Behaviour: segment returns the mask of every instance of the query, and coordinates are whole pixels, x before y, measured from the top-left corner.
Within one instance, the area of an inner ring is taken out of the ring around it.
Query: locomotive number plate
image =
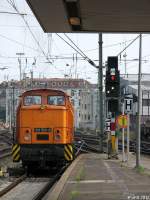
[[[34,128],[34,132],[39,132],[37,133],[42,132],[51,132],[53,130],[50,128]]]

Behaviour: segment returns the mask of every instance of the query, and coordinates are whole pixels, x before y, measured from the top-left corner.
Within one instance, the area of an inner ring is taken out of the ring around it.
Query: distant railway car
[[[150,120],[146,120],[144,124],[141,124],[141,136],[142,140],[150,140]]]
[[[15,162],[22,161],[23,166],[50,166],[60,164],[65,161],[69,161],[73,160],[73,148],[72,148],[74,129],[74,114],[72,105],[69,96],[65,93],[63,91],[47,89],[37,89],[24,92],[20,98],[20,102],[17,111],[16,134],[14,138],[14,143],[12,151],[13,161]]]

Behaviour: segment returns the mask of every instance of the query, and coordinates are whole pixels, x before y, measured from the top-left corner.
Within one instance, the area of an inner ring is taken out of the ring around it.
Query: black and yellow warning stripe
[[[20,145],[18,144],[13,144],[12,148],[12,152],[13,162],[19,162],[20,160]]]
[[[71,144],[66,144],[64,147],[64,156],[67,161],[72,161],[73,159],[73,148]]]

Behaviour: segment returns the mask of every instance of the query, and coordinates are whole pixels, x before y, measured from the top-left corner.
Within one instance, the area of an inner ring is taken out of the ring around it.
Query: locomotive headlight
[[[28,132],[27,131],[24,135],[24,140],[26,141],[30,141],[31,139],[31,134]]]
[[[55,135],[55,140],[60,140],[61,138],[62,137],[58,134]]]

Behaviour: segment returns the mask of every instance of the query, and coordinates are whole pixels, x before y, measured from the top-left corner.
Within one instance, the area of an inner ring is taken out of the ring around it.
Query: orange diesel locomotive
[[[64,160],[69,161],[73,160],[73,150],[72,145],[73,141],[74,123],[74,117],[73,108],[68,95],[62,91],[49,89],[37,89],[24,92],[20,98],[20,102],[17,111],[16,134],[14,139],[14,143],[12,151],[13,159],[14,162],[22,161],[23,166],[29,166],[33,165],[40,166],[51,166],[56,163],[61,164]]]

